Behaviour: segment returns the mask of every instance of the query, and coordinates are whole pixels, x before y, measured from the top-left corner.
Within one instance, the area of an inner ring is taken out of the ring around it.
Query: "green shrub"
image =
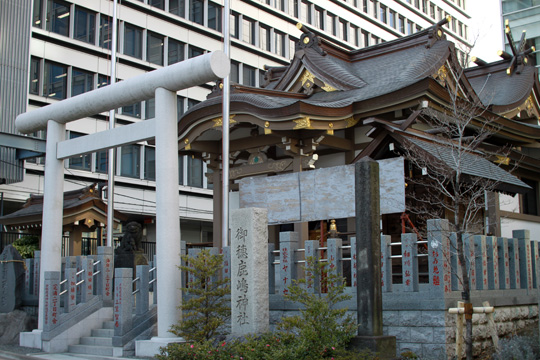
[[[34,235],[25,235],[18,239],[12,244],[19,253],[23,259],[32,258],[34,257],[34,251],[39,250],[40,241],[38,236]]]
[[[229,279],[220,279],[220,274],[223,267],[223,260],[221,255],[211,255],[208,249],[204,249],[195,257],[191,257],[183,256],[182,258],[185,262],[189,262],[191,266],[179,266],[180,269],[186,271],[191,274],[194,281],[189,284],[190,288],[182,288],[182,290],[191,296],[187,301],[183,302],[180,308],[183,312],[183,320],[178,324],[173,326],[170,331],[175,335],[183,337],[189,341],[203,342],[211,339],[215,336],[223,334],[222,328],[230,316],[230,311],[229,300],[224,297],[230,293]]]

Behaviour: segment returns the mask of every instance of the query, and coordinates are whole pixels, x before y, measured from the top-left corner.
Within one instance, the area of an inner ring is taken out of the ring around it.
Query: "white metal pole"
[[[46,271],[61,271],[62,222],[63,216],[64,164],[63,160],[58,160],[56,154],[58,142],[65,140],[65,125],[49,119],[47,127],[46,156],[45,169],[43,210],[42,221],[42,234],[40,276],[38,320],[38,329],[43,329],[44,322],[45,300],[45,291],[44,280]]]
[[[180,231],[178,161],[178,133],[176,92],[159,88],[155,90],[156,132],[156,158],[160,160],[156,162],[156,215],[157,219],[156,238],[156,260],[159,265],[157,279],[158,307],[157,306],[158,332],[158,338],[170,338],[175,336],[169,332],[172,325],[177,324],[181,319],[181,312],[178,308],[182,301],[181,283],[178,268],[180,264]]]
[[[229,218],[229,126],[230,120],[229,116],[230,108],[230,75],[227,75],[223,80],[223,118],[222,141],[222,247],[228,246]],[[230,43],[230,0],[224,0],[224,19],[223,23],[224,29],[224,53],[229,59],[231,58]]]
[[[114,159],[115,151],[114,147],[108,150],[108,176],[107,199],[108,203],[107,212],[107,246],[109,247],[113,246],[114,210],[114,185],[115,163]],[[110,82],[112,86],[116,81],[116,62],[117,40],[117,0],[113,0],[113,16],[111,50],[111,69]],[[111,109],[109,112],[109,129],[115,129],[115,109]]]

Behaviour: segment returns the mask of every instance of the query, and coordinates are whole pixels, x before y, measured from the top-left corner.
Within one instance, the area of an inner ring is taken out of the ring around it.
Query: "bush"
[[[39,250],[40,241],[38,236],[34,235],[25,235],[16,240],[12,244],[19,253],[23,259],[32,258],[34,257],[34,251]]]
[[[229,300],[224,297],[230,293],[229,279],[220,279],[220,274],[223,267],[223,260],[221,255],[211,255],[208,249],[204,249],[195,257],[191,257],[183,256],[182,258],[185,262],[189,262],[191,266],[179,266],[180,269],[186,271],[192,275],[194,281],[189,284],[190,288],[182,288],[182,290],[192,296],[179,307],[183,312],[183,319],[178,325],[174,325],[170,331],[175,335],[183,337],[187,340],[200,342],[207,341],[216,336],[224,334],[220,330],[223,326],[230,316]]]

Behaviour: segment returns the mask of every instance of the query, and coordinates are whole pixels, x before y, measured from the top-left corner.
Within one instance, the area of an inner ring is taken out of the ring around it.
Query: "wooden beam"
[[[324,145],[332,148],[344,151],[350,151],[354,150],[354,144],[351,140],[343,138],[335,137],[337,136],[326,135],[322,140],[319,145]]]

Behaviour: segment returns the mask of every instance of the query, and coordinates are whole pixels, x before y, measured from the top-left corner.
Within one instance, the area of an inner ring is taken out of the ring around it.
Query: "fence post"
[[[497,244],[499,263],[499,283],[500,289],[510,289],[510,283],[509,258],[508,243],[507,238],[497,238]]]
[[[76,282],[77,284],[76,277],[76,269],[74,268],[66,267],[65,271],[66,285],[66,298],[64,304],[65,312],[68,313],[72,311],[76,305],[77,296],[76,295],[76,287],[77,289]]]
[[[343,272],[342,259],[342,238],[331,238],[327,240],[327,255],[329,270],[334,271],[337,276],[342,276]],[[332,287],[336,285],[333,283],[327,284]]]
[[[194,269],[193,262],[190,260],[195,258],[200,254],[201,250],[202,249],[196,248],[192,248],[188,249],[188,268],[190,269]],[[193,272],[192,271],[188,271],[187,288],[190,288],[195,285],[193,284],[195,280],[195,276]]]
[[[136,314],[139,315],[143,314],[147,312],[149,307],[149,272],[150,268],[149,265],[136,265],[136,277],[139,278],[137,287],[138,291],[136,294]]]
[[[91,300],[93,296],[93,259],[85,257],[81,257],[81,263],[83,272],[82,274],[82,278],[84,282],[81,286],[81,302],[83,303],[87,302]]]
[[[186,241],[181,241],[181,248],[180,250],[181,260],[180,264],[183,266],[187,266],[187,262],[183,260],[182,261],[182,257],[188,255],[187,250],[187,246]],[[179,270],[181,274],[181,287],[183,288],[187,288],[188,279],[187,278],[187,272],[183,271],[184,270]],[[154,282],[154,292],[157,293],[157,282],[158,281]],[[156,255],[154,255],[154,263],[157,270],[157,264]]]
[[[474,249],[476,269],[476,285],[478,290],[488,290],[487,262],[487,258],[486,237],[482,235],[476,235],[473,237],[474,245]]]
[[[431,290],[443,295],[452,291],[452,277],[451,270],[449,222],[446,220],[434,219],[427,221],[427,226],[429,273],[429,275]]]
[[[60,306],[59,295],[60,291],[60,272],[56,271],[46,271],[44,275],[45,276],[44,283],[45,288],[44,295],[45,296],[44,303],[45,308],[44,311],[44,331],[49,331],[53,329],[58,323],[59,314]]]
[[[132,326],[132,309],[133,305],[132,286],[133,269],[129,268],[116,268],[114,282],[115,289],[114,296],[114,336],[121,336],[131,330]]]
[[[32,258],[28,258],[30,259],[25,259],[25,263],[26,267],[25,272],[25,293],[26,297],[28,297],[32,294],[33,276],[33,270],[34,262]]]
[[[34,296],[39,296],[40,273],[40,265],[41,261],[40,257],[41,251],[35,251],[34,253],[34,257],[33,278],[33,288],[32,292]]]
[[[209,255],[214,256],[216,256],[220,254],[220,249],[217,247],[207,247],[209,248],[205,248],[209,251]],[[221,274],[217,274],[212,276],[211,277],[210,282],[213,283],[215,283],[219,278]]]
[[[532,252],[531,256],[532,264],[533,284],[533,288],[537,289],[539,284],[538,282],[539,280],[537,274],[537,269],[540,264],[539,263],[539,256],[538,241],[531,241],[531,252]]]
[[[288,294],[289,290],[288,290],[292,280],[296,278],[296,272],[295,253],[298,248],[299,236],[298,232],[282,232],[279,237],[280,241],[280,276],[281,292],[283,295]]]
[[[488,285],[489,290],[499,290],[499,255],[498,251],[497,238],[493,236],[487,236],[486,239],[487,265]]]
[[[416,234],[406,233],[401,235],[402,249],[402,264],[403,286],[403,290],[406,292],[417,292],[418,290],[419,276],[418,272],[417,243],[417,238]]]
[[[392,283],[393,277],[392,270],[391,247],[391,236],[387,235],[382,235],[381,238],[381,283],[383,292],[391,292],[393,287]],[[356,258],[355,261],[356,264]]]
[[[268,265],[269,287],[269,294],[275,294],[275,268],[273,264],[274,260],[275,257],[273,252],[275,249],[275,244],[269,242],[268,247]]]
[[[533,281],[532,268],[531,251],[530,230],[513,230],[513,236],[518,244],[519,248],[519,262],[520,278],[521,288],[527,288],[530,292],[533,288]]]
[[[310,293],[320,293],[320,276],[319,272],[312,272],[307,270],[305,275],[306,279],[306,291]],[[316,265],[319,259],[317,249],[319,245],[319,240],[307,240],[304,244],[305,248],[305,252],[304,254],[306,262],[306,267],[308,264],[308,259],[312,258]],[[353,272],[356,273],[356,271]]]
[[[102,295],[103,302],[108,302],[113,300],[112,295],[113,278],[114,268],[113,255],[113,251],[112,247],[101,246],[97,248],[98,258],[100,262],[99,268],[100,274],[98,278],[98,282],[96,285],[98,288],[97,294]]]
[[[465,260],[467,265],[466,268],[469,272],[470,288],[471,290],[478,289],[476,268],[475,247],[474,238],[470,233],[466,233],[462,235],[464,250]]]
[[[154,282],[152,283],[153,291],[153,304],[157,304],[157,294],[158,296],[157,289],[157,284],[158,268],[157,266],[156,255],[154,255],[153,262],[155,270],[153,272],[153,278]],[[184,287],[185,285],[185,278],[184,273],[182,270],[180,273],[182,278],[182,283]]]
[[[512,289],[521,289],[521,282],[519,260],[519,244],[517,240],[518,239],[510,238],[508,240],[509,260],[510,282]]]

